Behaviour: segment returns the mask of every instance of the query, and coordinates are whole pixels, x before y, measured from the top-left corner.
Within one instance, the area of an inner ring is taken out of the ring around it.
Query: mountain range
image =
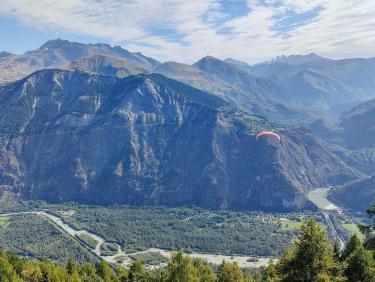
[[[208,56],[191,65],[174,62],[162,63],[138,53],[105,44],[82,44],[59,39],[46,42],[38,49],[18,56],[4,51],[0,55],[0,189],[21,198],[46,200],[50,202],[74,201],[93,204],[151,204],[177,206],[188,205],[219,209],[280,211],[291,211],[314,208],[307,198],[308,192],[313,188],[352,183],[375,173],[375,148],[372,121],[375,107],[373,102],[361,102],[375,98],[374,59],[331,60],[315,55],[280,57],[272,61],[251,65],[232,59],[222,60]],[[256,138],[261,131],[276,131],[281,140],[272,135]]]
[[[0,53],[0,83],[4,83],[14,81],[22,78],[38,70],[56,68],[62,69],[81,68],[88,71],[97,71],[105,73],[106,67],[126,69],[128,73],[137,73],[146,71],[150,71],[160,65],[158,61],[145,56],[140,53],[132,53],[118,46],[112,47],[107,44],[85,44],[59,39],[48,41],[36,50],[27,52],[21,55],[17,55],[7,52]]]

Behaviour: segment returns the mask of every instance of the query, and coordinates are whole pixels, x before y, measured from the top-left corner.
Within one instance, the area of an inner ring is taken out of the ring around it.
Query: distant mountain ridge
[[[126,64],[149,71],[160,65],[160,62],[151,58],[145,56],[140,53],[132,53],[118,46],[112,47],[107,44],[86,44],[59,39],[48,41],[36,50],[27,52],[21,55],[14,55],[0,56],[0,84],[20,79],[30,74],[35,71],[47,68],[52,68],[69,69],[72,62],[88,57],[98,55],[107,56],[111,58],[124,61]]]
[[[158,61],[138,53],[132,53],[118,46],[112,47],[107,44],[85,44],[59,39],[46,42],[39,49],[20,55],[14,55],[3,51],[0,56],[0,84],[2,84],[19,79],[37,70],[48,68],[71,69],[80,69],[84,71],[107,75],[122,77],[133,74],[157,72],[223,98],[235,106],[254,114],[259,114],[269,118],[287,123],[307,124],[318,118],[337,119],[342,112],[363,101],[375,98],[375,58],[365,59],[349,59],[335,60],[324,58],[314,53],[303,55],[280,56],[270,61],[254,65],[250,65],[232,58],[221,60],[208,56],[190,66],[185,64],[168,62],[163,65]]]
[[[333,117],[337,118],[342,112],[341,106],[347,105],[348,110],[351,104],[375,98],[375,59],[352,59],[332,60],[318,57],[314,60],[310,61],[297,56],[293,60],[308,61],[305,63],[285,63],[293,59],[287,58],[273,62],[255,65],[246,70],[254,76],[267,78],[272,81],[286,93],[284,97],[291,102],[310,107],[314,107],[323,109],[327,117]]]
[[[320,56],[314,53],[309,53],[311,54],[303,55],[292,55],[288,56],[282,55],[275,58],[268,62],[271,64],[274,63],[283,63],[293,65],[309,64],[314,63],[318,63],[332,61],[331,59],[328,59]]]
[[[240,109],[247,112],[264,116],[270,119],[290,124],[296,122],[310,121],[313,119],[305,112],[301,112],[297,109],[289,106],[281,101],[283,93],[269,80],[255,77],[238,67],[225,61],[209,56],[207,56],[192,65],[188,65],[174,62],[168,62],[161,65],[153,71],[191,85],[204,91],[217,95]]]

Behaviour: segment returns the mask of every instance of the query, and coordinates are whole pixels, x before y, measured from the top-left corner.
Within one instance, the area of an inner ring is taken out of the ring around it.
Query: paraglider
[[[272,131],[263,131],[257,135],[256,136],[256,140],[258,140],[263,137],[267,136],[271,136],[276,137],[280,142],[281,140],[281,139],[280,135]]]

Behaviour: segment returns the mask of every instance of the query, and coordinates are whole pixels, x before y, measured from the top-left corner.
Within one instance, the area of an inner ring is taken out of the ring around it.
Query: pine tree
[[[1,256],[0,259],[0,281],[3,282],[11,282],[20,281],[20,280],[17,276],[12,266],[7,259],[7,257],[5,256]]]
[[[104,282],[111,282],[113,274],[111,269],[108,263],[109,262],[107,262],[103,260],[99,265],[98,270],[98,275],[102,278]]]
[[[355,235],[354,235],[349,242],[345,250],[346,251],[345,264],[346,265],[344,273],[348,280],[348,281],[359,282],[371,282],[375,281],[375,262],[372,253],[364,248],[363,244],[358,239]]]
[[[375,204],[373,204],[367,211],[367,213],[372,220],[373,220],[373,223],[369,225],[361,225],[359,226],[360,230],[364,233],[366,237],[365,242],[365,247],[370,250],[375,251]]]
[[[312,219],[310,219],[301,226],[300,233],[294,243],[293,248],[285,252],[277,266],[281,281],[290,282],[303,282],[338,281],[343,281],[342,272],[342,268],[340,264],[335,258],[334,252],[332,244],[328,240],[325,231]]]
[[[345,260],[351,253],[362,245],[362,243],[356,234],[354,234],[347,243],[344,250],[343,251],[341,257],[342,260]]]
[[[24,263],[23,268],[21,273],[21,277],[26,281],[31,282],[37,282],[41,281],[42,277],[42,272],[38,264],[31,262],[27,261],[29,262]]]
[[[152,281],[154,277],[153,276],[150,272],[145,269],[139,261],[135,261],[131,266],[129,270],[128,277],[128,281],[131,282],[148,282]]]
[[[219,267],[218,272],[218,282],[234,282],[232,281],[241,282],[247,282],[251,281],[249,277],[241,270],[237,263],[228,263],[224,261]]]
[[[182,252],[180,251],[179,253],[173,254],[168,265],[168,270],[169,274],[168,281],[171,282],[198,282],[199,280],[197,270],[192,263],[191,259],[187,256],[183,256]]]
[[[69,259],[66,266],[66,271],[67,269],[68,274],[72,275],[74,273],[78,272],[79,268],[77,262],[72,259]]]
[[[200,259],[194,259],[193,261],[193,265],[197,271],[197,272],[199,279],[200,282],[216,282],[217,280],[217,278],[212,268],[206,264]]]
[[[120,267],[116,269],[116,277],[119,282],[127,282],[128,280],[128,273],[126,269],[122,267]]]
[[[267,267],[263,272],[261,276],[258,280],[264,282],[275,282],[280,281],[280,278],[277,272],[277,269],[275,264],[271,261],[269,265]]]
[[[86,282],[93,282],[100,281],[96,274],[96,268],[90,263],[85,263],[81,265],[79,272],[81,279]]]

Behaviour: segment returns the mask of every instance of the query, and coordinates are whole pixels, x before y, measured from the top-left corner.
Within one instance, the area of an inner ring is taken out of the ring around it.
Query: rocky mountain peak
[[[284,63],[294,65],[298,65],[302,64],[311,63],[319,61],[330,60],[313,53],[309,53],[311,54],[301,55],[291,55],[287,56],[283,55],[279,56],[274,59],[269,62],[271,63]]]

